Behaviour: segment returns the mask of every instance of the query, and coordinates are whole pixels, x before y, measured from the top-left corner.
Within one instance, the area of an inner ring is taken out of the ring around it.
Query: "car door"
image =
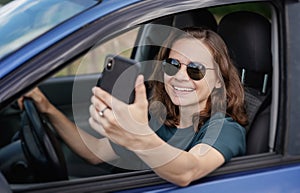
[[[188,187],[180,188],[163,180],[151,171],[137,171],[108,175],[106,170],[108,166],[92,166],[74,154],[66,147],[65,152],[71,173],[72,178],[68,181],[26,185],[14,184],[10,185],[14,192],[63,192],[70,191],[74,192],[119,191],[125,190],[138,192],[154,190],[156,192],[162,191],[195,192],[199,191],[216,192],[221,190],[225,192],[254,192],[281,191],[285,190],[298,191],[297,180],[299,176],[299,153],[297,149],[297,118],[295,110],[286,115],[294,127],[290,129],[283,119],[283,115],[288,109],[284,101],[288,101],[291,107],[297,107],[296,91],[285,88],[286,80],[279,78],[287,76],[278,69],[287,69],[279,58],[289,57],[282,50],[286,47],[280,44],[289,38],[284,36],[284,26],[283,7],[286,6],[291,24],[296,24],[297,14],[295,10],[299,7],[299,3],[282,4],[278,1],[267,1],[269,18],[272,22],[272,46],[274,75],[272,82],[273,87],[272,104],[272,114],[270,120],[270,135],[267,139],[270,145],[270,151],[236,158],[220,168],[205,178],[196,181]],[[150,33],[144,33],[149,29],[149,25],[160,23],[168,25],[173,23],[168,21],[171,15],[198,9],[207,9],[214,14],[218,22],[228,9],[232,11],[241,10],[255,11],[266,3],[259,1],[211,1],[204,2],[186,1],[166,1],[150,1],[132,2],[123,8],[116,8],[105,16],[98,18],[58,41],[26,62],[17,72],[35,71],[27,77],[22,76],[10,75],[16,82],[27,80],[26,85],[19,85],[22,89],[7,100],[13,101],[21,94],[38,85],[54,104],[66,114],[69,118],[86,130],[96,135],[89,127],[87,120],[89,116],[88,107],[90,103],[91,89],[96,83],[101,73],[101,67],[104,58],[107,53],[121,54],[139,60],[145,60],[140,53],[148,50],[147,46],[135,47]],[[292,44],[294,51],[291,52],[296,62],[297,56],[296,50],[299,46]],[[288,63],[296,74],[298,65]],[[288,78],[289,83],[297,85],[292,76]],[[126,40],[130,40],[130,45],[122,43],[120,37]],[[85,69],[88,63],[93,66],[90,71]],[[294,96],[294,100],[287,100],[290,93]],[[295,38],[296,33],[290,31],[291,37]],[[43,66],[42,71],[33,66]],[[97,11],[103,11],[100,5]],[[104,46],[112,46],[111,50]]]

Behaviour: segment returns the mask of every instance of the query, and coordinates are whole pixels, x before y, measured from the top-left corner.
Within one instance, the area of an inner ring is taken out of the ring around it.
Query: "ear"
[[[219,78],[216,80],[215,87],[216,88],[218,89],[222,87],[222,82]]]

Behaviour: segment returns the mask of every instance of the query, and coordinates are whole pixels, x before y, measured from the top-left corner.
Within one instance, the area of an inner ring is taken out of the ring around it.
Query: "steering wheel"
[[[63,180],[67,180],[68,178],[66,164],[63,152],[60,144],[53,131],[49,127],[46,123],[51,124],[44,119],[38,111],[34,103],[31,99],[25,98],[24,101],[24,105],[25,113],[27,117],[28,123],[23,125],[21,132],[21,138],[25,156],[28,160],[30,168],[32,168],[34,174],[34,178],[39,182],[45,182]]]

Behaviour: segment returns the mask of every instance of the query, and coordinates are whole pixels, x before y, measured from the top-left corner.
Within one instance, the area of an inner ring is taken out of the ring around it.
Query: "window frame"
[[[147,14],[159,9],[161,11],[155,17],[161,17],[168,14],[161,14],[170,10],[170,7],[175,9],[167,13],[169,14],[184,11],[191,9],[220,5],[238,3],[241,1],[233,0],[227,0],[219,3],[212,1],[205,3],[200,2],[195,5],[187,1],[183,7],[179,6],[171,0],[161,2],[145,1],[137,3],[106,16],[76,32],[52,46],[44,52],[35,57],[20,68],[14,72],[18,74],[29,70],[33,70],[37,73],[41,73],[40,77],[24,77],[28,80],[33,78],[33,82],[27,85],[27,89],[34,86],[38,82],[56,72],[73,59],[75,55],[81,55],[85,53],[94,45],[94,41],[104,37],[103,42],[123,30],[127,30],[139,24],[155,19],[152,14]],[[284,138],[285,134],[293,134],[286,131],[288,125],[283,121],[289,118],[278,118],[273,114],[275,120],[279,121],[273,125],[276,129],[280,129],[280,133],[277,136],[276,143],[277,153],[273,152],[269,153],[235,158],[230,162],[217,170],[207,177],[211,177],[240,172],[249,172],[265,168],[275,167],[287,164],[299,163],[299,156],[293,157],[286,157],[285,152],[291,148],[288,137]],[[140,187],[145,185],[152,185],[165,184],[166,182],[158,177],[152,171],[139,171],[113,176],[101,176],[94,178],[83,179],[82,181],[86,186],[92,186],[94,190],[113,188],[118,180],[124,178],[124,181],[117,186],[121,189],[121,185],[133,187]],[[49,185],[29,185],[29,188],[57,188],[62,191],[69,186],[79,184],[82,182],[68,181],[70,182],[56,183]],[[278,48],[278,57],[277,59],[279,67],[276,69],[284,68],[282,64],[285,57],[282,46],[284,36],[282,30],[278,31]],[[279,101],[277,109],[279,113],[278,117],[284,113],[286,104],[282,101],[286,98],[285,94],[281,94],[277,96]],[[276,9],[279,6],[279,2],[274,5],[278,17],[278,30],[284,25],[281,9]],[[43,69],[51,66],[52,71],[46,73],[33,67],[43,60]],[[277,92],[281,91],[286,92],[284,88],[284,83],[280,83],[276,91]],[[23,188],[12,186],[15,191],[25,190]],[[280,72],[276,72],[278,75],[278,81],[282,79]],[[58,60],[52,61],[53,58],[48,56],[56,56]],[[122,22],[118,22],[119,16],[124,18]],[[13,82],[21,80],[23,76],[21,76]],[[104,183],[101,185],[96,183],[100,181]],[[76,46],[79,42],[80,38],[80,46]],[[255,1],[258,2],[266,2],[264,1]],[[10,80],[8,76],[7,81]]]

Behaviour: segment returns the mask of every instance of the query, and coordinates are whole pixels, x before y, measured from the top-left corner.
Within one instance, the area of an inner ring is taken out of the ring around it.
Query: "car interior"
[[[247,136],[247,154],[254,154],[266,152],[269,150],[268,146],[269,126],[270,114],[271,92],[272,68],[271,39],[271,24],[266,18],[258,14],[252,12],[242,11],[229,14],[222,18],[219,25],[218,32],[223,38],[228,46],[236,66],[239,70],[241,75],[241,80],[245,88],[245,100],[247,104],[247,110],[249,122],[247,127],[248,131]],[[232,29],[235,28],[236,37],[232,37]]]
[[[212,13],[206,9],[202,9],[183,13],[162,19],[161,24],[156,21],[152,23],[159,24],[170,25],[179,29],[190,26],[205,26],[217,32],[222,37],[229,49],[232,58],[240,73],[241,79],[245,89],[245,100],[249,123],[246,127],[248,131],[247,134],[247,155],[268,152],[269,150],[268,138],[269,136],[270,118],[272,67],[271,40],[271,23],[263,16],[257,13],[246,11],[239,11],[228,14],[222,18],[218,25]],[[146,31],[141,41],[149,41],[145,45],[150,44],[157,41],[157,33],[159,33],[159,27],[146,25],[144,30]],[[147,46],[142,48],[141,54],[135,57],[141,60],[147,60],[154,58],[158,51]],[[169,34],[164,34],[162,40]],[[155,42],[158,44],[163,42]],[[234,34],[232,30],[234,28]]]
[[[218,18],[215,14],[217,8],[212,7],[205,9],[197,9],[167,16],[152,21],[138,28],[135,44],[144,46],[135,46],[129,56],[138,61],[145,61],[154,60],[160,46],[155,45],[161,45],[168,35],[169,30],[159,30],[162,25],[170,26],[180,28],[191,26],[205,26],[220,34],[228,46],[230,54],[234,62],[240,73],[241,80],[245,89],[245,95],[246,107],[249,118],[249,124],[247,127],[247,155],[253,155],[269,152],[270,125],[272,100],[273,59],[272,52],[272,26],[271,19],[257,12],[246,10],[231,11],[224,16]],[[20,147],[20,143],[24,140],[28,143],[33,140],[43,143],[40,139],[32,139],[37,136],[29,136],[23,133],[29,129],[24,122],[24,112],[20,110],[16,102],[0,111],[0,160],[7,160],[0,164],[0,168],[9,183],[32,183],[50,181],[56,181],[64,179],[72,179],[110,174],[113,166],[105,163],[97,165],[91,165],[77,155],[64,144],[50,126],[46,132],[51,134],[50,140],[55,144],[57,154],[51,158],[60,160],[62,163],[52,166],[64,171],[62,174],[57,174],[52,178],[46,176],[45,179],[41,179],[43,175],[34,173],[46,165],[35,168],[33,173],[27,171],[31,169],[26,162],[27,158],[26,155]],[[100,75],[98,72],[92,74],[84,75],[55,77],[48,79],[39,85],[39,87],[53,104],[59,108],[67,117],[76,123],[79,127],[96,136],[100,136],[89,126],[87,121],[89,116],[88,107],[90,103],[91,89],[96,83]],[[148,65],[143,65],[142,68],[146,79],[154,66]],[[29,101],[27,115],[37,113]],[[40,176],[38,181],[35,176]],[[37,155],[31,155],[31,159]],[[42,121],[48,119],[43,117]],[[48,165],[46,161],[42,163]],[[75,59],[72,64],[76,63]],[[78,59],[82,59],[81,55]],[[20,142],[20,135],[22,139]]]

